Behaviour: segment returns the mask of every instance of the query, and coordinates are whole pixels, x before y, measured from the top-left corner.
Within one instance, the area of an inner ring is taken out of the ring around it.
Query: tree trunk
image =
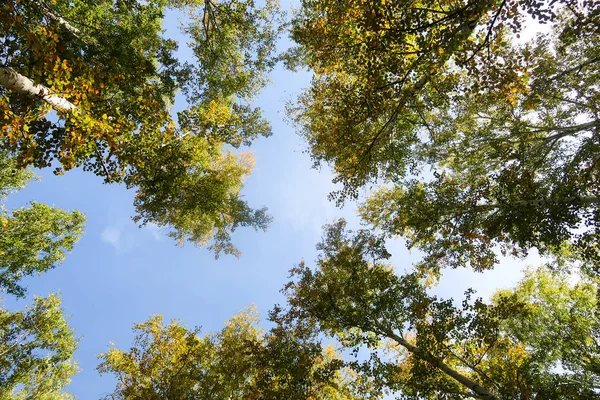
[[[0,85],[4,86],[8,90],[24,94],[30,97],[35,97],[39,98],[52,106],[52,108],[58,112],[72,112],[77,108],[75,105],[64,98],[51,93],[50,89],[40,84],[36,84],[30,79],[22,75],[10,67],[6,67],[0,66]]]
[[[72,25],[66,20],[61,16],[56,14],[45,4],[41,2],[34,2],[43,12],[47,19],[54,21],[62,26],[66,29],[73,35],[78,38],[81,33],[80,30]]]
[[[471,390],[476,397],[486,400],[498,400],[498,398],[491,392],[476,382],[465,376],[460,373],[443,362],[443,360],[413,345],[405,340],[401,336],[387,330],[384,334],[398,343],[419,358],[431,364],[467,388]]]

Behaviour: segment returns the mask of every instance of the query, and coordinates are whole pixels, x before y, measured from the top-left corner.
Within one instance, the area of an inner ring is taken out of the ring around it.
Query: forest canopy
[[[68,384],[78,371],[77,347],[88,354],[109,326],[139,318],[133,295],[169,316],[195,314],[192,323],[211,322],[212,331],[154,314],[133,325],[133,334],[100,352],[97,372],[108,376],[107,391],[85,395],[124,400],[251,399],[256,400],[461,399],[600,399],[600,114],[600,2],[589,0],[300,0],[288,15],[275,0],[7,0],[0,3],[0,255],[0,335],[0,399],[73,400]],[[338,206],[358,204],[355,220],[321,220],[300,210],[314,195],[284,167],[291,141],[277,141],[278,159],[252,183],[276,185],[287,209],[298,220],[308,215],[307,225],[324,224],[315,259],[288,265],[290,255],[307,251],[298,225],[285,219],[266,241],[242,237],[252,252],[251,272],[234,268],[226,275],[209,274],[211,289],[196,276],[185,276],[186,285],[166,290],[182,272],[175,258],[146,245],[143,255],[120,254],[122,271],[102,264],[102,271],[71,282],[52,275],[73,250],[83,270],[101,256],[90,235],[79,245],[85,222],[99,219],[94,209],[68,210],[36,200],[14,207],[13,193],[25,188],[39,170],[61,175],[77,170],[132,191],[135,224],[164,228],[179,245],[188,241],[219,254],[241,255],[232,238],[239,226],[263,230],[273,221],[266,208],[252,208],[242,189],[254,166],[254,154],[244,150],[273,133],[265,106],[279,99],[257,100],[277,67],[278,85],[300,68],[310,73],[310,83],[287,103],[287,113],[315,167],[330,167],[335,186],[328,199]],[[539,254],[537,266],[523,266],[521,277],[482,296],[471,282],[453,282],[470,288],[446,296],[437,286],[452,268],[481,274],[508,270],[502,260],[521,262],[530,254]],[[67,305],[96,296],[93,313],[112,303],[111,318],[92,325],[87,316],[69,317]],[[223,314],[248,293],[273,307],[264,322],[253,305],[224,321]],[[264,271],[275,277],[278,269],[293,269],[279,296],[266,294],[267,280],[251,288]],[[146,271],[124,267],[136,257],[161,271],[158,284],[149,285]],[[411,264],[390,240],[398,238],[417,255]],[[87,343],[72,327],[86,328],[81,320],[98,330]],[[39,280],[48,280],[53,292],[37,296]],[[233,285],[233,273],[245,282]]]

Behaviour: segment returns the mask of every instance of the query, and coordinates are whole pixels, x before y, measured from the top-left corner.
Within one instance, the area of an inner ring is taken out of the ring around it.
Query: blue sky
[[[284,119],[284,104],[310,82],[309,73],[292,73],[280,67],[274,71],[271,85],[259,96],[258,103],[272,124],[274,136],[257,140],[251,149],[255,154],[256,166],[242,193],[253,207],[267,206],[274,220],[266,233],[247,229],[238,231],[233,238],[242,253],[240,260],[227,255],[216,261],[210,252],[187,244],[180,248],[160,229],[151,226],[140,229],[131,221],[133,193],[118,185],[106,185],[92,174],[77,170],[60,177],[53,176],[50,170],[37,171],[42,178],[8,198],[7,208],[20,207],[32,200],[71,210],[77,209],[85,213],[88,220],[84,236],[63,265],[41,276],[32,277],[25,282],[29,289],[29,299],[7,303],[18,308],[30,303],[32,296],[61,291],[65,312],[71,316],[70,323],[81,340],[76,356],[81,370],[67,389],[79,399],[97,399],[113,391],[115,381],[109,376],[100,377],[95,369],[98,363],[97,355],[109,349],[111,341],[121,348],[128,348],[132,340],[131,328],[134,322],[143,322],[154,314],[162,314],[166,320],[178,319],[188,326],[202,326],[205,332],[219,330],[230,317],[248,305],[256,304],[263,317],[273,305],[285,301],[278,290],[287,282],[288,269],[303,259],[310,263],[316,258],[315,245],[320,237],[322,225],[344,216],[354,228],[359,226],[355,213],[356,206],[350,202],[343,210],[327,201],[327,194],[334,189],[329,171],[311,169],[312,162],[304,151],[306,146]],[[466,288],[473,286],[485,297],[496,288],[510,286],[516,282],[522,262],[507,261],[498,269],[485,275],[462,271],[451,271],[445,274],[441,285],[435,290],[441,295],[459,297]],[[399,271],[407,270],[419,256],[406,250],[401,242],[389,244]],[[176,22],[171,18],[167,24],[171,32]]]

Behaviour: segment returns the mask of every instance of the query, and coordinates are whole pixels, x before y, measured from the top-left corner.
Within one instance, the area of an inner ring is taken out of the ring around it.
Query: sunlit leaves
[[[68,212],[39,203],[32,203],[29,207],[14,210],[10,213],[0,214],[0,286],[2,290],[14,295],[23,296],[26,290],[18,282],[25,277],[35,273],[40,274],[60,264],[65,259],[65,253],[69,252],[82,234],[85,217],[77,211]]]
[[[46,298],[36,297],[32,306],[24,311],[11,311],[0,308],[0,397],[10,399],[41,399],[46,400],[71,399],[72,397],[61,391],[70,381],[70,377],[77,372],[77,367],[71,358],[77,347],[77,340],[68,325],[60,306],[61,302],[59,296],[51,295]]]
[[[40,274],[54,267],[63,261],[67,252],[71,251],[83,232],[85,216],[77,211],[69,212],[53,207],[38,203],[32,203],[28,206],[8,212],[2,207],[0,211],[0,290],[20,297],[24,296],[26,290],[19,282],[25,277],[35,273]],[[13,190],[22,188],[31,177],[31,173],[16,167],[16,161],[5,153],[0,153],[0,196]]]
[[[350,386],[340,369],[343,363],[332,349],[323,349],[312,324],[290,325],[277,310],[272,315],[272,320],[278,325],[266,333],[257,326],[259,321],[256,310],[250,309],[236,315],[228,321],[220,332],[200,336],[199,329],[190,330],[175,322],[165,325],[160,316],[153,317],[145,323],[133,326],[136,335],[133,347],[127,352],[114,348],[101,355],[102,362],[98,369],[102,373],[114,373],[119,379],[116,390],[109,398],[120,399],[212,399],[216,398],[243,399],[316,399],[354,399]]]
[[[596,3],[492,1],[465,2],[305,1],[293,23],[292,35],[298,46],[292,53],[316,73],[312,85],[289,110],[306,140],[315,163],[327,162],[334,168],[335,178],[344,187],[332,197],[339,201],[360,195],[358,190],[382,182],[387,186],[363,205],[362,213],[367,221],[393,235],[402,235],[410,246],[424,251],[426,258],[420,267],[436,274],[442,267],[469,267],[479,270],[493,268],[497,262],[496,250],[520,256],[534,247],[546,256],[557,256],[570,245],[572,257],[584,259],[590,265],[598,265],[598,122],[598,29],[590,28],[599,17]],[[550,25],[549,33],[536,36],[525,44],[516,44],[528,15]]]
[[[315,320],[322,330],[338,338],[342,344],[362,357],[354,364],[364,375],[372,377],[375,385],[394,392],[407,399],[525,398],[562,399],[595,397],[598,379],[597,306],[597,283],[585,277],[575,284],[569,282],[574,276],[545,269],[531,270],[515,289],[498,291],[489,302],[473,298],[474,290],[467,290],[461,306],[451,299],[444,300],[432,295],[427,289],[426,283],[413,273],[400,275],[385,263],[386,254],[380,238],[366,231],[351,232],[346,230],[344,221],[325,227],[325,234],[319,246],[321,252],[314,270],[302,263],[291,271],[293,280],[285,288],[293,318]],[[364,362],[365,351],[370,355]]]
[[[477,45],[471,39],[474,27],[479,23],[483,23],[497,5],[497,1],[459,2],[432,1],[420,2],[306,1],[294,21],[292,31],[293,39],[297,42],[307,64],[316,74],[312,87],[306,91],[293,111],[298,124],[311,147],[311,153],[316,162],[324,161],[333,164],[337,180],[345,184],[340,197],[356,195],[355,189],[379,177],[403,176],[411,164],[419,137],[414,125],[421,126],[424,112],[435,107],[445,107],[448,101],[448,91],[454,90],[460,79],[460,70],[447,67],[460,52],[472,52]]]
[[[23,399],[60,400],[73,399],[70,395],[61,390],[78,370],[72,358],[77,342],[63,315],[60,298],[54,294],[45,298],[35,297],[34,305],[22,311],[13,311],[0,307],[0,398],[19,400]],[[85,217],[77,211],[70,212],[38,203],[31,203],[28,207],[7,211],[0,205],[0,291],[23,298],[27,292],[21,281],[27,275],[41,274],[61,263],[82,234]],[[22,188],[34,174],[17,167],[17,161],[4,151],[0,151],[0,201],[10,192]]]
[[[3,151],[0,151],[0,201],[5,199],[7,195],[12,192],[23,188],[33,176],[31,172],[18,167],[16,160]]]
[[[271,135],[270,126],[252,104],[253,98],[266,84],[275,61],[274,45],[278,32],[278,4],[271,0],[261,8],[246,0],[212,1],[99,1],[10,2],[2,8],[1,20],[5,29],[3,56],[6,64],[35,83],[43,85],[43,91],[60,97],[77,107],[69,113],[56,108],[56,119],[42,98],[1,88],[3,146],[17,154],[20,165],[51,166],[54,160],[60,163],[57,174],[79,166],[104,178],[107,183],[123,182],[137,190],[136,205],[139,212],[135,219],[147,221],[148,217],[157,217],[151,222],[172,227],[178,239],[186,236],[195,244],[205,243],[215,235],[215,248],[227,248],[226,252],[236,252],[228,238],[235,227],[249,225],[263,229],[268,221],[264,210],[253,210],[239,197],[243,179],[249,172],[247,156],[226,155],[223,145],[250,145],[254,138]],[[189,16],[183,29],[194,57],[183,63],[176,58],[177,42],[166,37],[162,25],[165,14],[175,8],[184,11]],[[188,108],[173,116],[171,109],[177,90],[182,92]],[[158,211],[156,196],[167,198],[196,198],[195,202],[163,202]],[[210,180],[213,175],[237,175],[220,186]],[[198,197],[197,190],[216,190],[215,201]],[[244,165],[244,171],[232,172],[228,165]],[[172,177],[178,182],[156,182]],[[189,220],[197,220],[192,230]],[[163,193],[154,193],[159,185]]]

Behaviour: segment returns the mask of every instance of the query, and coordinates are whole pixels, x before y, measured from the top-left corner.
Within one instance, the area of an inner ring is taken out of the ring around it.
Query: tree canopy
[[[534,247],[546,255],[570,255],[586,260],[589,269],[598,264],[598,89],[598,19],[600,12],[597,2],[545,1],[358,1],[323,1],[305,1],[292,25],[292,36],[298,45],[291,55],[315,72],[313,83],[289,110],[309,145],[309,151],[316,163],[329,162],[343,188],[332,195],[338,200],[359,195],[358,189],[379,182],[386,186],[368,198],[360,212],[366,221],[392,235],[402,235],[411,246],[426,252],[421,267],[435,273],[444,266],[469,266],[478,270],[492,268],[498,261],[496,249],[520,256]],[[519,44],[526,17],[550,25],[550,32]]]
[[[274,41],[277,35],[277,3],[270,0],[260,9],[250,0],[201,1],[189,0],[155,0],[140,2],[131,0],[13,1],[2,4],[0,18],[3,29],[0,74],[1,134],[3,147],[16,153],[21,166],[57,166],[57,172],[82,167],[102,177],[106,183],[123,182],[136,191],[134,220],[144,224],[150,222],[170,227],[175,238],[201,244],[212,240],[215,252],[237,253],[230,241],[230,233],[240,225],[264,229],[269,220],[265,209],[252,210],[241,197],[240,190],[252,167],[249,155],[235,155],[227,148],[250,144],[255,138],[272,134],[269,125],[252,103],[253,96],[265,85],[274,62]],[[177,42],[166,37],[162,24],[166,11],[176,9],[188,14],[187,24],[182,28],[195,59],[183,63],[176,58]],[[175,114],[172,108],[179,90],[188,106]]]
[[[51,295],[45,298],[36,297],[33,306],[22,311],[10,311],[0,307],[0,397],[4,399],[15,399],[66,400],[74,398],[62,390],[69,382],[78,369],[72,358],[77,346],[77,340],[68,324],[60,306],[61,302],[59,296]]]
[[[32,202],[29,206],[14,210],[8,211],[0,204],[0,290],[19,297],[24,297],[26,290],[20,283],[23,277],[35,274],[41,274],[61,263],[65,257],[65,253],[71,251],[83,232],[85,220],[85,216],[77,211],[68,212],[58,208],[39,203]],[[32,174],[18,168],[16,160],[8,156],[6,152],[0,150],[0,200],[3,200],[8,193],[21,188],[31,179]]]
[[[380,239],[367,231],[347,232],[344,220],[326,227],[315,271],[303,263],[292,270],[294,279],[285,288],[291,308],[297,316],[315,318],[323,331],[335,336],[349,349],[365,349],[371,354],[366,362],[356,361],[356,369],[372,377],[382,387],[407,399],[495,399],[518,398],[555,399],[598,398],[599,379],[597,361],[599,348],[597,317],[597,282],[586,277],[575,284],[569,283],[569,275],[543,269],[533,270],[513,289],[498,291],[489,302],[473,298],[474,290],[467,291],[461,305],[450,299],[440,299],[429,292],[424,281],[414,272],[398,275],[386,260],[389,256]]]
[[[66,400],[74,398],[63,390],[78,369],[73,357],[78,342],[63,313],[60,297],[54,293],[46,297],[35,296],[33,305],[22,310],[12,310],[0,306],[0,398],[19,400],[31,399],[50,400]],[[21,281],[26,276],[43,273],[64,261],[65,253],[71,251],[83,232],[85,216],[77,211],[69,212],[43,204],[33,202],[27,207],[8,211],[0,203],[0,291],[19,297],[25,297],[27,290]],[[4,150],[0,150],[0,201],[4,202],[7,195],[24,187],[33,177],[32,173],[19,167],[17,160]]]
[[[207,244],[216,254],[239,254],[231,236],[238,227],[266,228],[271,219],[265,208],[254,209],[243,197],[242,188],[253,167],[253,155],[240,149],[271,135],[271,126],[253,102],[279,60],[313,71],[311,84],[288,109],[316,166],[329,164],[340,189],[329,196],[339,204],[360,198],[358,213],[366,228],[350,232],[344,219],[325,226],[315,268],[303,261],[293,269],[283,291],[287,303],[270,311],[267,329],[261,329],[259,315],[252,307],[232,317],[219,332],[209,333],[155,316],[133,327],[133,343],[127,351],[114,346],[100,356],[99,372],[116,377],[114,390],[106,399],[141,400],[183,399],[336,400],[380,399],[389,396],[410,400],[600,399],[600,89],[600,1],[586,0],[303,0],[287,26],[275,0],[122,0],[0,0],[0,201],[27,184],[36,168],[53,168],[57,175],[78,168],[135,191],[133,221],[170,228],[169,235],[179,243]],[[72,400],[65,388],[78,368],[73,358],[78,342],[64,315],[58,294],[49,294],[21,311],[0,306],[0,399]],[[33,201],[19,210],[0,208],[0,291],[19,298],[27,297],[24,278],[59,266],[82,234],[85,216]],[[535,249],[545,258],[545,266],[528,269],[514,288],[498,289],[489,299],[477,298],[475,289],[468,289],[459,300],[438,296],[432,289],[444,268],[468,268],[481,272],[496,267],[502,254],[523,257]],[[423,254],[422,260],[402,274],[391,264],[386,239],[398,235]],[[184,16],[180,31],[192,56],[184,61],[166,18]],[[276,54],[276,41],[286,25],[295,44],[283,54]],[[533,34],[527,27],[534,20],[547,29]]]
[[[283,315],[276,308],[271,317],[277,325],[267,333],[258,327],[258,314],[251,308],[236,315],[228,321],[220,332],[199,336],[199,329],[190,330],[175,321],[165,326],[160,316],[154,316],[144,323],[133,326],[136,333],[133,347],[127,352],[114,348],[101,355],[102,363],[98,368],[101,373],[111,373],[117,375],[118,383],[115,392],[107,397],[113,399],[273,399],[358,399],[355,390],[367,390],[365,386],[354,388],[357,380],[342,369],[343,363],[332,347],[323,347],[312,324],[303,322],[293,327],[277,317]]]

